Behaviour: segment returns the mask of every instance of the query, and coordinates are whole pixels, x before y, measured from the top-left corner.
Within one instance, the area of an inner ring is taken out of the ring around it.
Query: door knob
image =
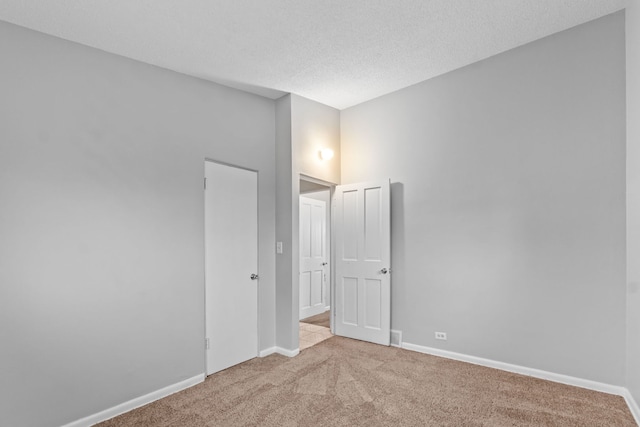
[[[320,265],[325,266],[329,263],[325,262],[324,262]]]
[[[250,278],[252,279],[250,280],[258,280],[259,278],[260,277],[256,274],[251,274]]]
[[[390,271],[390,269],[384,268],[383,267],[380,271],[380,273],[385,274],[389,273]]]

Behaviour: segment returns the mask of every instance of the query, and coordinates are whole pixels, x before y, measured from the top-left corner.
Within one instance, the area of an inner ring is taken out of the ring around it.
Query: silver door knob
[[[251,274],[250,278],[252,279],[250,280],[258,280],[259,278],[260,277],[256,274]]]
[[[380,273],[385,274],[386,274],[390,272],[390,269],[384,268],[380,270]]]

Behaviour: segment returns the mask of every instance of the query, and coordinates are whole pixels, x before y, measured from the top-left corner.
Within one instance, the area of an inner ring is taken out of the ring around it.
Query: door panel
[[[358,279],[353,277],[342,277],[342,292],[337,293],[342,296],[342,304],[338,304],[342,311],[342,322],[347,325],[358,327]]]
[[[320,304],[323,311],[324,311],[324,305],[322,299],[323,284],[324,276],[323,269],[313,271],[312,275],[311,299],[311,306],[316,306]]]
[[[366,260],[377,261],[381,261],[382,253],[382,224],[381,211],[382,207],[381,192],[380,188],[364,189],[365,216],[364,219],[364,254]]]
[[[257,173],[212,162],[205,162],[206,187],[205,192],[205,270],[206,302],[206,332],[209,343],[207,354],[207,374],[214,373],[257,356],[258,349],[257,292],[257,280],[251,280],[251,274],[257,274],[258,222],[257,199]]]
[[[334,197],[336,253],[335,263],[337,290],[335,300],[336,305],[335,334],[385,345],[390,343],[390,187],[388,181],[382,183],[360,184],[337,186]]]
[[[343,227],[342,226],[343,239],[338,239],[338,241],[342,243],[342,258],[345,260],[354,261],[358,261],[358,193],[355,191],[345,191],[342,194],[342,209],[341,216]]]
[[[300,197],[300,289],[299,293],[300,303],[299,319],[303,319],[324,312],[327,304],[325,300],[326,274],[326,202],[304,197]]]
[[[382,325],[381,322],[381,306],[380,302],[382,298],[382,285],[381,280],[377,280],[365,279],[365,314],[364,325],[368,328],[380,329]]]
[[[299,291],[300,307],[301,312],[300,316],[302,319],[302,310],[310,307],[311,296],[312,282],[312,271],[307,271],[305,272],[301,272],[300,277],[300,293]]]

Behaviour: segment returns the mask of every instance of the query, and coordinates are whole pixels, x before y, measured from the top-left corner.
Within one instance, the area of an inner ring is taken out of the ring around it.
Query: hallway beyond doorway
[[[333,336],[330,330],[330,311],[326,311],[326,312],[301,320],[299,324],[299,347],[301,351],[325,340]]]

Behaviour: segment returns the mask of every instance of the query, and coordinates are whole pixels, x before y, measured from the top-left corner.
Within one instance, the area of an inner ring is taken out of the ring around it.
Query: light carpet
[[[100,424],[100,427],[148,426],[380,426],[636,426],[633,418],[622,397],[589,390],[391,347],[386,347],[340,337],[333,337],[301,352],[297,357],[289,358],[276,354],[263,358],[257,358],[208,377],[205,382]]]

